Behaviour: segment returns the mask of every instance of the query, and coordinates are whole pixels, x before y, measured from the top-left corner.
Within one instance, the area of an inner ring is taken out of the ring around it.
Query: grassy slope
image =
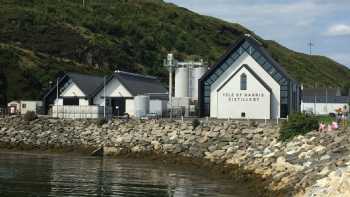
[[[55,1],[39,0],[0,0],[0,65],[4,67],[8,86],[7,91],[9,100],[20,98],[38,98],[41,92],[59,71],[77,71],[87,73],[104,73],[109,70],[118,69],[157,75],[162,78],[166,78],[166,71],[161,66],[162,60],[170,50],[174,53],[179,60],[204,57],[208,62],[213,63],[221,56],[230,44],[249,31],[238,24],[232,24],[210,17],[199,15],[174,5],[164,3],[159,0],[109,0],[99,1],[87,0],[87,7],[82,7],[80,0],[59,0]],[[274,42],[262,40],[266,45],[271,54],[287,69],[290,74],[308,86],[312,86],[316,81],[318,85],[329,86],[337,86],[350,79],[350,70],[328,58],[316,56],[311,57],[300,53],[296,53]]]

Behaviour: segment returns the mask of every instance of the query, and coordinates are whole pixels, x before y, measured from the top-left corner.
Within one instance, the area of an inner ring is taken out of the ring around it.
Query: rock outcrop
[[[275,191],[289,191],[288,195],[307,196],[349,196],[350,174],[350,139],[347,131],[336,131],[328,133],[311,132],[304,136],[299,136],[288,142],[278,142],[278,129],[277,125],[253,124],[247,122],[210,120],[209,122],[203,121],[200,126],[193,128],[191,122],[186,122],[158,120],[141,121],[131,120],[129,122],[116,120],[98,127],[94,120],[76,120],[38,119],[31,122],[25,122],[20,117],[0,119],[0,145],[4,147],[9,146],[16,147],[25,146],[45,148],[60,147],[89,147],[93,148],[104,147],[105,154],[114,155],[129,153],[152,153],[164,155],[170,154],[193,158],[205,159],[218,164],[228,165],[232,164],[261,177],[271,180],[268,189]]]

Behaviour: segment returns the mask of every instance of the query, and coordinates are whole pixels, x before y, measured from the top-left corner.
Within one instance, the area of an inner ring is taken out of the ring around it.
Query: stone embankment
[[[311,132],[305,136],[299,136],[289,142],[278,142],[278,126],[259,124],[250,124],[246,122],[228,121],[215,121],[203,122],[194,129],[191,122],[150,121],[142,122],[134,120],[128,122],[120,121],[115,121],[99,126],[93,121],[85,120],[75,121],[71,120],[39,119],[26,123],[20,117],[0,119],[0,146],[5,147],[39,147],[43,149],[67,147],[84,147],[95,148],[103,146],[107,154],[119,155],[129,153],[152,153],[162,155],[176,155],[184,157],[209,160],[215,164],[237,166],[243,170],[251,172],[269,181],[268,189],[272,191],[285,191],[286,196],[292,195],[299,196],[350,196],[350,142],[349,131],[337,131],[330,133]]]

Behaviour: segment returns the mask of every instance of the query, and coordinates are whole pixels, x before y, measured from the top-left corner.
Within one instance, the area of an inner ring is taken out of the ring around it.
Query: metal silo
[[[191,91],[190,89],[191,94],[190,96],[195,99],[197,100],[198,98],[198,82],[199,80],[206,72],[208,70],[206,66],[199,66],[201,67],[196,67],[192,68],[191,77]]]
[[[135,107],[135,117],[139,118],[142,117],[146,116],[149,112],[150,98],[149,96],[141,95],[134,97]]]
[[[188,97],[189,95],[189,68],[187,67],[177,67],[175,71],[175,97],[179,98],[180,97]]]

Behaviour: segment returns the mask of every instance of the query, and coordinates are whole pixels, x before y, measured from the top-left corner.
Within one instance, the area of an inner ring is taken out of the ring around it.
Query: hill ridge
[[[250,33],[263,44],[272,57],[284,67],[292,77],[301,82],[307,87],[317,86],[343,86],[350,78],[350,70],[344,66],[328,58],[320,56],[311,56],[290,50],[274,41],[265,40],[239,24],[231,23],[213,17],[201,15],[184,8],[158,0],[107,0],[103,1],[89,0],[84,8],[79,0],[66,0],[56,1],[34,0],[23,1],[19,0],[1,0],[0,11],[1,16],[0,21],[0,53],[0,77],[0,95],[6,95],[7,100],[22,99],[40,99],[40,91],[48,87],[49,82],[61,71],[75,71],[85,73],[101,74],[115,70],[122,70],[152,75],[156,75],[166,82],[167,72],[162,66],[162,61],[168,52],[173,52],[178,60],[203,58],[211,64],[215,63],[228,47],[246,33]],[[29,50],[34,56],[30,56],[19,49]],[[26,62],[18,61],[25,58]],[[6,47],[3,44],[13,47]]]

